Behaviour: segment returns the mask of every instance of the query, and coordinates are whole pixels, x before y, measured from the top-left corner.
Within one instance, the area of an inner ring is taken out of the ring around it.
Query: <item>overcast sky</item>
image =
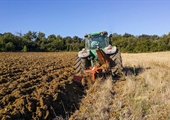
[[[85,33],[104,31],[108,31],[108,33],[116,33],[120,34],[129,33],[135,35],[147,34],[150,35],[156,34],[160,36],[164,34],[168,34],[170,31],[170,0],[0,0],[0,33],[9,32],[16,34],[16,32],[21,32],[24,34],[29,31],[42,32],[46,34],[46,37],[51,34],[60,35],[63,37],[70,36],[72,37],[76,35],[76,36],[83,37]]]

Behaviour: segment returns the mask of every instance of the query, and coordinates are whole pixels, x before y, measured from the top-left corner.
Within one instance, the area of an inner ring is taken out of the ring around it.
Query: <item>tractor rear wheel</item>
[[[77,56],[75,60],[75,62],[74,67],[77,74],[83,74],[84,73],[84,69],[85,71],[89,66],[88,58],[80,58]]]
[[[111,60],[112,58],[113,64],[113,65],[111,69],[112,73],[112,76],[121,76],[123,73],[123,68],[121,54],[118,49],[117,49],[116,53],[115,53],[111,55],[110,56]]]

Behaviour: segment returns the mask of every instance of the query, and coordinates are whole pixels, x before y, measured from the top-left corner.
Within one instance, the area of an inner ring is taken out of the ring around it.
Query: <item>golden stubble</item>
[[[126,99],[128,103],[128,107],[131,111],[131,117],[135,119],[169,119],[170,117],[170,96],[170,65],[170,52],[159,52],[155,53],[149,53],[129,54],[122,54],[123,62],[124,67],[128,69],[133,68],[131,69],[132,74],[127,74],[126,79],[126,83],[123,88],[124,90],[123,94],[126,96]],[[135,71],[138,74],[134,74]]]

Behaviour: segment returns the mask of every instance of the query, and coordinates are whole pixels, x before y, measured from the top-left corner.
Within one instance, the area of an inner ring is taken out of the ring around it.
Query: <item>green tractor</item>
[[[108,33],[105,31],[101,32],[99,32],[87,34],[84,35],[85,41],[85,48],[84,48],[80,51],[76,57],[74,66],[75,66],[76,75],[77,74],[83,74],[89,72],[88,70],[90,69],[90,72],[94,74],[97,73],[99,73],[99,71],[106,71],[110,73],[113,77],[116,76],[121,76],[122,74],[122,70],[123,70],[121,54],[116,46],[112,46],[110,42],[109,43]],[[103,67],[104,65],[105,63],[105,67]],[[94,73],[94,69],[96,70]],[[94,77],[93,79],[95,79]]]

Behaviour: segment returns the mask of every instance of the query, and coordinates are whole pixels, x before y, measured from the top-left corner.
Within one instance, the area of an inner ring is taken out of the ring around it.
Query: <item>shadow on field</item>
[[[69,119],[69,118],[75,111],[75,110],[79,109],[81,100],[85,95],[84,88],[83,86],[74,82],[71,84],[66,84],[65,88],[60,88],[61,92],[58,95],[57,101],[55,101],[51,102],[52,109],[51,114],[52,115],[54,119],[52,120],[62,120],[67,119],[65,120]]]
[[[131,66],[125,66],[123,70],[123,71],[127,77],[127,75],[135,75],[136,76],[148,69],[152,69],[150,67],[146,68],[145,68],[138,66],[129,67]]]

